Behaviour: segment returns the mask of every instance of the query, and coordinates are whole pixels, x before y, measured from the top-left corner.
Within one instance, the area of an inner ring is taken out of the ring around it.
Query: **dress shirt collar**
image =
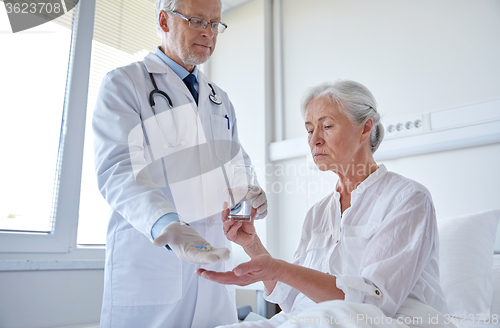
[[[369,187],[379,180],[387,173],[387,169],[386,168],[383,164],[378,164],[379,168],[367,177],[353,192],[354,195],[354,193],[358,194],[363,192],[364,191]]]
[[[369,187],[379,180],[387,173],[387,168],[382,164],[378,164],[379,168],[374,172],[371,174],[354,189],[351,193],[351,204],[353,203],[354,199],[358,195],[362,193]],[[338,185],[337,185],[334,192],[334,198],[338,200],[339,198],[340,200],[340,194],[337,190]]]
[[[167,56],[166,54],[161,51],[160,47],[157,47],[155,54],[178,75],[181,79],[181,80],[185,80],[183,79],[190,74],[186,69]],[[195,77],[196,78],[196,82],[198,82],[198,68],[196,65],[192,73]]]

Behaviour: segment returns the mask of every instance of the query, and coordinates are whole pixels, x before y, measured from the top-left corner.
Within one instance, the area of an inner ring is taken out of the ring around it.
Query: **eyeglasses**
[[[197,30],[203,30],[208,26],[206,25],[210,24],[212,32],[215,33],[222,33],[227,29],[227,25],[221,22],[215,22],[209,23],[205,20],[201,18],[194,17],[188,18],[185,16],[179,13],[174,11],[169,11],[172,13],[182,18],[187,21],[188,21],[190,27]]]

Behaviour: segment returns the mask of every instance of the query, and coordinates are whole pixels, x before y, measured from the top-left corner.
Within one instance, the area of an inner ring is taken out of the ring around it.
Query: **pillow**
[[[440,249],[439,253],[441,285],[449,308],[449,314],[456,317],[474,315],[479,319],[481,315],[490,315],[490,309],[493,295],[491,277],[495,238],[500,215],[500,210],[495,210],[468,215],[437,220],[440,242]]]

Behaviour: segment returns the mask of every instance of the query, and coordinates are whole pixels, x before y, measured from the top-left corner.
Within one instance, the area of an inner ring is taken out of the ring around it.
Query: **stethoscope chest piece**
[[[216,95],[218,94],[210,94],[209,97],[212,102],[217,105],[221,105],[222,104],[222,100]]]
[[[215,91],[213,87],[209,82],[208,84],[211,89],[211,94],[209,95],[209,99],[215,104],[217,105],[221,105],[222,103],[222,101],[218,96]]]

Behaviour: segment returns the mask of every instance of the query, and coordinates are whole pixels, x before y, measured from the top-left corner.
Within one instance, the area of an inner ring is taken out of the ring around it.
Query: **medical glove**
[[[151,235],[155,240],[160,234],[164,227],[173,222],[177,222],[181,221],[180,217],[177,213],[171,212],[162,216],[153,226],[151,230]]]
[[[164,228],[158,237],[154,241],[154,245],[163,247],[168,244],[180,260],[195,264],[206,264],[215,263],[228,260],[230,252],[228,248],[214,248],[191,227],[182,222],[173,222]]]
[[[251,187],[251,189],[246,195],[246,199],[251,200],[253,200],[252,205],[252,207],[257,209],[257,214],[259,217],[259,219],[264,219],[267,215],[267,207],[268,209],[267,198],[265,192],[259,186],[255,185]]]

